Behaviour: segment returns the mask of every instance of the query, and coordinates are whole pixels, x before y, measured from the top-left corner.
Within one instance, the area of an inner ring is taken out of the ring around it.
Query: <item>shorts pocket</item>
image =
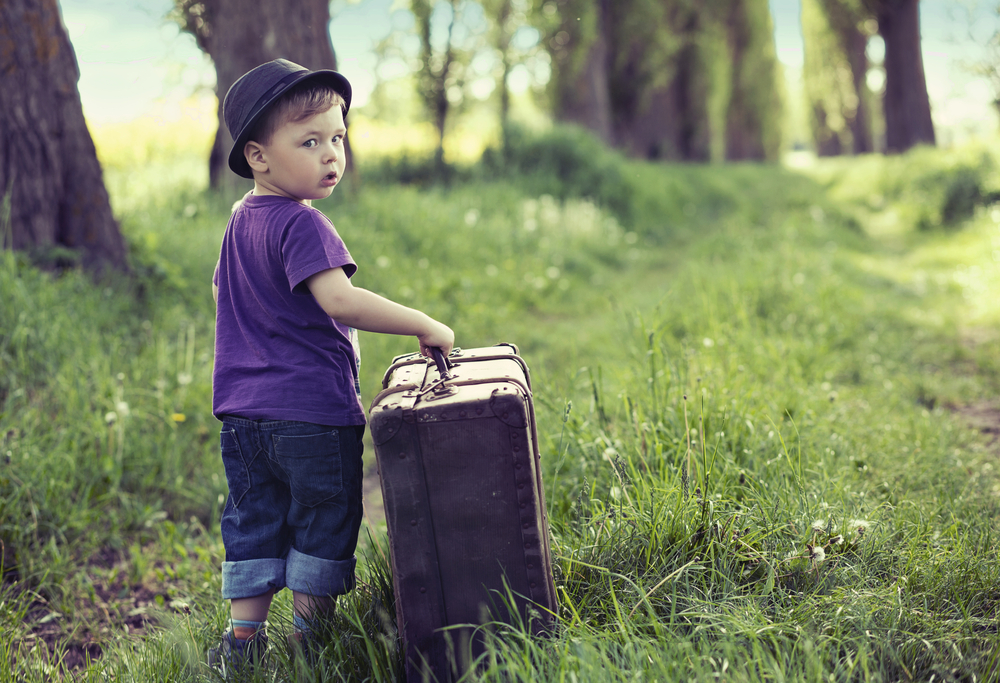
[[[298,436],[273,435],[275,457],[288,477],[290,491],[293,498],[300,504],[307,507],[314,507],[340,494],[343,489],[341,454],[339,432],[336,430],[312,435]]]
[[[222,430],[220,438],[221,454],[229,488],[230,498],[234,507],[238,508],[242,499],[249,490],[251,484],[249,470],[243,456],[235,430]]]

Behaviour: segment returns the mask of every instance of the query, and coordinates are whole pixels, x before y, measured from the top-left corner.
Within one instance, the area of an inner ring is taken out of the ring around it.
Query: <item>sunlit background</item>
[[[144,117],[174,121],[185,119],[204,130],[215,128],[214,69],[209,58],[198,50],[193,38],[166,17],[172,6],[171,0],[150,0],[139,5],[128,0],[62,0],[62,12],[82,71],[79,86],[85,115],[94,128]],[[987,56],[988,43],[1000,25],[996,8],[983,2],[967,3],[956,0],[923,0],[920,4],[923,55],[931,107],[939,145],[948,147],[971,137],[993,136],[998,124],[991,84],[975,70]],[[404,83],[419,46],[409,11],[397,0],[333,0],[330,31],[340,70],[353,82],[356,118],[379,118],[370,105],[378,87],[391,99],[403,120],[420,120],[419,107],[405,96]],[[786,143],[791,145],[807,138],[801,83],[803,52],[798,0],[771,0],[777,54],[784,71],[790,122]],[[514,118],[531,119],[542,115],[531,106],[530,89],[544,85],[548,74],[544,61],[530,66],[520,65],[512,72],[508,83],[515,98]],[[470,88],[471,97],[485,100],[495,88],[488,57],[483,56],[471,66],[483,74]],[[377,43],[396,33],[398,50],[379,53]],[[875,64],[882,58],[881,38],[874,36],[868,50]],[[514,37],[528,48],[539,36],[529,28]],[[472,113],[464,125],[466,138],[481,129]],[[868,81],[875,90],[881,85],[881,71],[874,67]],[[463,137],[463,125],[458,123],[456,136]],[[358,142],[363,144],[363,131],[356,131]]]

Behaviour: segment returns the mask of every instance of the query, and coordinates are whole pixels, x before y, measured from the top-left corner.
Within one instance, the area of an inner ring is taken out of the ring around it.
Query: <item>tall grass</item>
[[[997,307],[987,294],[996,274],[1000,229],[991,209],[972,206],[971,217],[942,232],[941,195],[892,195],[924,202],[927,222],[867,201],[873,181],[907,159],[830,162],[803,176],[779,168],[658,166],[626,162],[609,154],[594,161],[627,189],[627,204],[605,201],[590,175],[547,173],[545,192],[516,165],[445,188],[367,184],[341,190],[322,204],[362,265],[355,282],[447,320],[465,347],[515,341],[532,368],[561,612],[557,630],[549,638],[532,638],[521,628],[493,625],[486,634],[487,653],[468,680],[996,680],[998,674],[997,453],[954,412],[997,394]],[[142,169],[106,163],[116,209],[133,250],[137,275],[95,283],[82,273],[45,274],[8,252],[0,263],[1,428],[7,460],[0,466],[0,527],[9,573],[0,604],[0,680],[47,680],[68,668],[59,658],[83,641],[100,641],[104,656],[71,674],[81,680],[206,680],[203,652],[221,633],[227,611],[218,596],[218,514],[225,490],[210,405],[213,311],[209,284],[230,201],[202,194],[196,181],[154,171],[160,165],[195,163],[182,154],[164,152]],[[399,680],[400,662],[381,524],[363,545],[359,589],[343,601],[317,668],[305,669],[280,646],[291,616],[288,597],[279,594],[272,623],[273,669],[257,680]],[[372,397],[392,355],[412,350],[412,340],[364,335],[363,391]],[[31,636],[44,618],[64,624],[61,649],[48,656]],[[134,610],[147,610],[157,624],[140,638],[125,636],[121,622]],[[954,163],[945,154],[919,151],[908,160],[934,174]],[[557,133],[551,159],[566,158],[574,133]],[[892,210],[903,226],[890,233],[880,229]],[[148,606],[130,602],[137,593],[151,596]]]

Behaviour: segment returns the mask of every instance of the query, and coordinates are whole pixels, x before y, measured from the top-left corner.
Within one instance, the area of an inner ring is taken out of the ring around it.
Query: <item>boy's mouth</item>
[[[321,181],[321,185],[325,187],[333,186],[337,183],[338,177],[335,172],[332,172],[323,177]]]

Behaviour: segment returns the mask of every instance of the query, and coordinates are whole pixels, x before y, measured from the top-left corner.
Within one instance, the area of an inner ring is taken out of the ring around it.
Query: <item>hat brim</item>
[[[340,73],[330,70],[303,70],[300,77],[290,79],[282,88],[274,92],[244,124],[229,153],[228,162],[230,169],[238,175],[248,179],[253,179],[253,173],[245,157],[244,148],[257,121],[268,111],[275,101],[291,88],[310,80],[324,82],[331,86],[345,101],[344,110],[345,117],[350,107],[352,91],[349,81]]]

